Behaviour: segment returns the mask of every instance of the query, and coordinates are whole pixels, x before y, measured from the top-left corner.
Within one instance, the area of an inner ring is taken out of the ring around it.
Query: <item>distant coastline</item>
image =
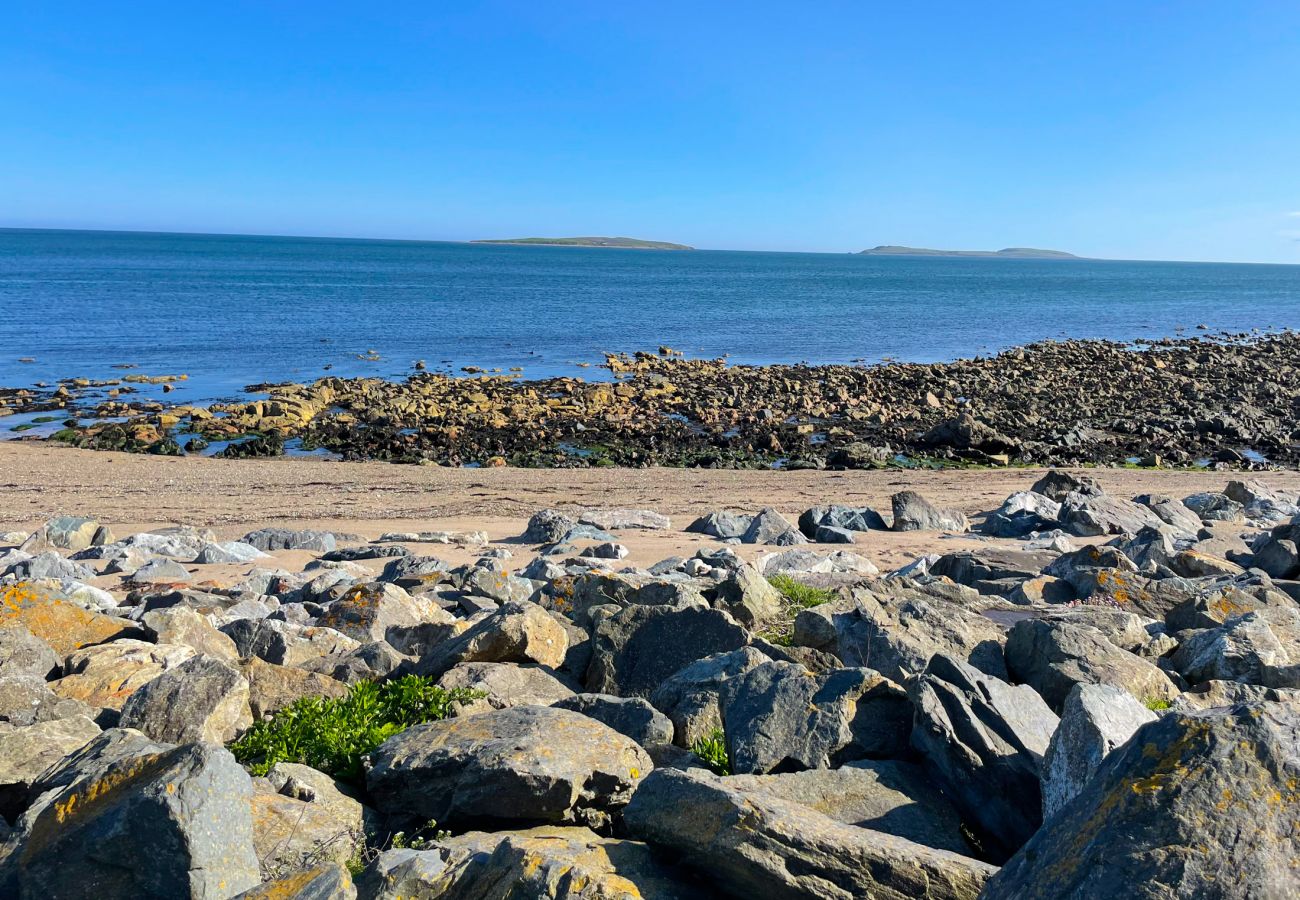
[[[1056,250],[1014,247],[994,251],[982,250],[943,250],[890,245],[882,245],[869,249],[860,251],[860,255],[892,256],[906,256],[984,258],[1041,259],[1086,259],[1070,253]]]
[[[477,244],[544,245],[553,246],[619,248],[624,249],[681,250],[692,250],[696,248],[683,244],[619,237],[584,236],[557,238],[537,237],[498,239],[487,239],[473,240],[468,243]]]

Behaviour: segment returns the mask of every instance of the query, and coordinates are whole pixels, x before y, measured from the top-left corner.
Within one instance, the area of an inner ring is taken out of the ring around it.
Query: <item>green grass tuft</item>
[[[769,583],[793,606],[803,609],[814,607],[835,599],[836,595],[835,591],[829,589],[813,587],[798,581],[787,575],[779,574],[768,578]]]
[[[708,736],[696,740],[692,745],[691,750],[714,772],[719,775],[727,775],[731,774],[730,764],[725,741],[725,733],[720,729],[714,729]]]
[[[1172,708],[1172,702],[1167,699],[1152,697],[1148,697],[1143,700],[1144,707],[1152,711],[1164,711]]]

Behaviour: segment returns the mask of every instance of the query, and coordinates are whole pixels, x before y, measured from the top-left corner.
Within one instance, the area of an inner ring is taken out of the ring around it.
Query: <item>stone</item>
[[[669,717],[674,729],[673,741],[678,747],[689,748],[698,740],[722,729],[720,698],[724,685],[729,681],[768,661],[770,657],[751,647],[743,647],[738,650],[711,655],[687,665],[665,680],[654,690],[649,699],[653,706]]]
[[[783,597],[755,567],[746,564],[729,573],[712,591],[711,598],[715,606],[726,611],[739,622],[751,629],[774,620],[782,615]]]
[[[40,585],[19,582],[15,584],[0,586],[0,630],[21,625],[37,638],[43,641],[60,657],[83,647],[129,636],[144,635],[132,621],[86,610],[64,599],[60,593]]]
[[[847,529],[830,526],[818,526],[813,538],[818,543],[843,544],[855,544],[854,532]]]
[[[60,718],[22,725],[0,722],[0,816],[13,820],[27,807],[29,791],[36,780],[46,769],[79,750],[100,733],[100,727],[87,715],[73,715]]]
[[[1183,503],[1188,508],[1204,522],[1228,522],[1239,523],[1244,521],[1244,506],[1220,492],[1201,492],[1184,498]]]
[[[653,511],[647,510],[617,508],[615,509],[587,509],[580,514],[579,523],[589,525],[599,529],[609,531],[630,529],[647,530],[667,530],[671,528],[671,522],[668,517]]]
[[[1041,760],[1059,720],[1032,687],[1009,685],[957,659],[937,653],[930,661],[924,673],[909,681],[906,688],[916,711],[911,741],[940,786],[969,825],[975,828],[988,854],[1005,859],[1028,840],[1042,822],[1040,776]]]
[[[1077,493],[1085,495],[1101,495],[1103,491],[1095,479],[1089,476],[1076,476],[1059,469],[1051,469],[1031,486],[1030,490],[1060,503],[1071,493]]]
[[[0,723],[16,726],[23,726],[75,716],[94,717],[97,711],[89,706],[77,700],[63,698],[51,690],[44,680],[30,675],[0,675]]]
[[[466,689],[482,693],[484,696],[460,707],[456,715],[464,715],[516,706],[548,706],[574,695],[574,691],[545,669],[534,665],[488,662],[471,662],[457,665],[442,675],[436,683],[446,690]]]
[[[779,899],[871,897],[877,900],[949,900],[974,900],[995,868],[984,863],[878,831],[844,824],[811,809],[778,797],[729,787],[726,780],[707,774],[660,769],[646,779],[623,814],[626,828],[633,837],[673,851],[719,890],[733,896]]]
[[[436,645],[420,659],[415,668],[416,674],[437,678],[458,664],[468,662],[500,662],[533,663],[555,668],[562,664],[569,644],[568,633],[544,608],[530,602],[504,604],[498,610],[483,617],[463,632]]]
[[[1134,502],[1147,507],[1162,521],[1179,534],[1194,535],[1198,533],[1202,525],[1201,519],[1180,501],[1166,495],[1146,494],[1134,498]]]
[[[1047,820],[1080,793],[1094,775],[1107,755],[1126,742],[1143,725],[1158,717],[1128,692],[1113,685],[1082,683],[1072,689],[1063,706],[1060,723],[1049,744],[1042,763],[1043,819]]]
[[[301,664],[299,668],[327,676],[350,686],[360,681],[379,680],[393,673],[410,659],[385,642],[377,641],[367,643],[347,652],[320,657]]]
[[[191,581],[192,575],[185,566],[174,560],[166,558],[156,558],[135,569],[128,579],[131,584],[162,584],[181,583]]]
[[[836,551],[825,554],[806,549],[793,549],[788,551],[761,555],[757,561],[757,567],[763,575],[769,577],[780,574],[791,575],[818,575],[825,574],[871,576],[879,574],[878,568],[865,557],[846,551]]]
[[[1300,553],[1295,542],[1284,538],[1267,540],[1254,554],[1251,563],[1252,567],[1262,570],[1272,578],[1281,579],[1293,579],[1300,575]]]
[[[12,857],[24,900],[43,900],[48,897],[84,898],[169,897],[228,897],[261,883],[254,847],[250,805],[252,793],[249,777],[226,749],[208,744],[193,744],[113,762],[101,773],[81,778],[57,791],[31,820],[29,832]]]
[[[355,900],[357,893],[347,866],[337,863],[324,863],[292,872],[269,880],[236,896],[233,900],[284,900],[289,897],[295,900]]]
[[[839,822],[890,834],[933,848],[969,855],[972,850],[963,835],[960,818],[950,803],[932,783],[920,764],[897,760],[859,760],[835,769],[820,769],[773,775],[734,775],[723,780],[730,789],[767,794],[812,809]]]
[[[265,778],[253,779],[254,792],[251,803],[255,849],[265,872],[297,869],[322,861],[346,864],[357,846],[374,825],[374,814],[352,797],[345,794],[331,778],[304,765],[277,762]]]
[[[331,698],[341,698],[347,695],[348,689],[346,684],[324,675],[301,668],[278,665],[254,657],[241,662],[240,668],[249,685],[248,703],[254,720],[264,719],[303,697],[312,696]]]
[[[1020,444],[975,417],[968,412],[963,412],[954,418],[942,422],[925,432],[919,439],[920,446],[931,448],[953,448],[965,451],[973,450],[988,455],[1010,454],[1015,455],[1020,452]]]
[[[577,900],[655,898],[666,900],[705,900],[710,895],[690,883],[644,843],[601,837],[584,827],[541,826],[521,831],[486,833],[474,832],[440,841],[434,850],[389,850],[380,855],[369,878],[367,896],[377,900],[406,900],[410,898],[461,898],[465,900]]]
[[[196,655],[192,648],[181,645],[161,645],[130,639],[121,639],[111,643],[84,648],[69,655],[65,662],[63,677],[50,683],[50,688],[61,697],[79,700],[91,706],[119,710],[134,692],[166,671],[179,665]]]
[[[711,655],[738,649],[750,643],[749,633],[724,611],[705,608],[676,608],[657,606],[630,606],[599,619],[592,633],[592,656],[586,677],[586,688],[589,692],[648,698],[664,681],[687,665]]]
[[[66,558],[53,551],[47,551],[13,563],[2,573],[18,581],[32,581],[44,579],[56,579],[89,580],[96,574],[87,566]]]
[[[720,510],[705,514],[686,527],[685,532],[703,534],[723,540],[741,540],[751,526],[754,516],[742,513]]]
[[[251,532],[242,538],[241,542],[252,546],[258,550],[265,552],[285,550],[303,550],[321,553],[335,550],[337,546],[335,535],[330,532],[276,528],[267,528]]]
[[[1221,577],[1234,578],[1244,574],[1245,568],[1234,563],[1194,549],[1178,552],[1169,566],[1177,575],[1188,578],[1217,578]]]
[[[571,517],[554,509],[545,509],[532,514],[520,541],[527,544],[547,544],[559,541],[578,523]]]
[[[114,540],[111,530],[94,518],[70,516],[58,516],[49,520],[23,543],[22,547],[26,552],[37,553],[52,550],[62,550],[73,553],[95,546],[100,546],[110,543]]]
[[[203,545],[193,561],[198,564],[240,564],[249,563],[268,555],[252,545],[238,540],[218,543],[210,542]]]
[[[989,882],[984,896],[993,899],[1048,896],[1068,900],[1102,897],[1138,898],[1209,897],[1237,900],[1294,896],[1296,887],[1295,861],[1300,855],[1300,836],[1295,827],[1295,753],[1300,741],[1300,705],[1268,702],[1192,713],[1171,713],[1141,727],[1126,744],[1109,755],[1091,780]]]
[[[857,508],[839,505],[812,507],[801,514],[798,520],[798,528],[808,538],[815,540],[818,528],[829,527],[854,532],[873,530],[888,530],[888,525],[877,511],[869,507]]]
[[[903,491],[892,495],[893,523],[891,528],[895,531],[946,531],[962,533],[969,530],[969,522],[966,516],[958,510],[946,509],[939,509],[915,491]]]
[[[1071,534],[1082,537],[1112,534],[1135,533],[1148,526],[1158,529],[1166,527],[1160,518],[1148,508],[1137,503],[1108,495],[1085,495],[1076,493],[1067,496],[1062,502],[1059,520],[1063,529]]]
[[[365,785],[381,813],[450,825],[460,821],[495,820],[544,824],[575,823],[600,825],[625,804],[654,763],[637,743],[599,722],[573,711],[524,705],[420,725],[391,737],[371,754]]]
[[[1293,641],[1284,642],[1274,629],[1275,625],[1283,630],[1283,637],[1289,631],[1295,633],[1299,614],[1293,609],[1262,610],[1227,619],[1222,626],[1194,633],[1184,639],[1170,659],[1174,668],[1192,684],[1213,680],[1240,681],[1257,684],[1266,684],[1270,670],[1300,662],[1300,653],[1294,659],[1288,650],[1300,649]]]
[[[61,660],[48,644],[34,635],[22,623],[16,623],[9,627],[0,628],[0,679],[23,678],[33,678],[43,681],[60,668]]]
[[[1092,628],[1060,620],[1026,619],[1015,624],[1009,632],[1005,652],[1008,671],[1013,680],[1032,686],[1054,711],[1060,711],[1074,686],[1078,684],[1106,684],[1123,689],[1139,701],[1171,701],[1178,696],[1178,689],[1163,671],[1148,661],[1117,647]]]
[[[645,748],[673,742],[674,728],[671,720],[642,698],[623,698],[605,694],[582,693],[566,697],[550,704],[555,707],[580,713],[606,725]]]
[[[119,726],[126,728],[135,728],[154,740],[176,744],[202,742],[226,744],[252,725],[248,683],[234,666],[214,657],[197,655],[163,673],[134,692],[122,706]]]
[[[152,639],[157,643],[189,646],[199,653],[233,662],[239,659],[238,649],[231,638],[214,627],[207,618],[184,606],[151,610],[143,615],[142,622]]]
[[[773,508],[766,507],[753,517],[741,538],[742,543],[785,546],[805,543],[807,539],[792,524]]]
[[[586,558],[608,560],[620,560],[626,558],[629,553],[628,548],[622,544],[605,542],[586,548],[581,552],[580,556]]]
[[[834,767],[848,761],[872,757],[887,758],[906,753],[911,729],[912,707],[902,689],[870,669],[839,669],[818,677],[795,663],[768,661],[727,681],[721,691],[720,706],[731,770],[738,774],[762,774]]]
[[[456,618],[426,598],[414,596],[395,584],[380,582],[366,582],[349,587],[340,598],[329,603],[323,615],[318,617],[316,624],[333,629],[359,642],[388,641],[390,630],[415,626],[428,622],[451,624]]]
[[[234,641],[241,659],[256,657],[280,665],[299,665],[324,656],[348,652],[361,645],[358,641],[332,628],[304,625],[268,618],[258,620],[240,619],[221,626],[220,630]]]

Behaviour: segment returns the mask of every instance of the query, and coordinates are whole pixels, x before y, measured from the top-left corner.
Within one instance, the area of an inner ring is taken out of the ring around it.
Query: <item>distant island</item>
[[[1007,248],[995,251],[975,250],[941,250],[888,245],[884,245],[861,251],[861,255],[900,256],[957,257],[1036,259],[1083,259],[1075,255],[1064,251],[1028,248]]]
[[[559,238],[529,237],[525,238],[473,240],[469,243],[542,245],[664,250],[691,250],[695,248],[686,245],[667,242],[645,240],[623,237],[573,237]]]

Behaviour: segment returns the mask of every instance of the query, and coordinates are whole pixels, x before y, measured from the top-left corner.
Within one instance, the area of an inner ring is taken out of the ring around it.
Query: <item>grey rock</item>
[[[560,541],[578,523],[571,517],[554,509],[544,509],[533,514],[530,518],[525,530],[520,539],[524,544],[546,544]]]
[[[1063,529],[1069,533],[1078,536],[1091,536],[1111,534],[1135,533],[1147,526],[1159,529],[1167,527],[1159,517],[1148,508],[1137,503],[1108,495],[1085,495],[1076,493],[1067,496],[1062,502],[1059,520]]]
[[[582,512],[579,518],[579,524],[585,524],[607,531],[631,529],[646,530],[667,530],[671,528],[671,522],[668,517],[650,510],[617,508],[613,509],[589,509]]]
[[[87,715],[73,715],[24,725],[0,722],[0,817],[13,819],[26,808],[31,786],[47,768],[80,749],[101,732],[99,726]]]
[[[751,641],[748,632],[724,611],[705,608],[675,608],[659,606],[630,606],[598,620],[592,634],[592,656],[586,678],[586,687],[589,692],[631,696],[649,697],[664,681],[687,665],[711,655],[738,649]]]
[[[1005,858],[1019,848],[1041,824],[1040,765],[1059,719],[1031,687],[1009,685],[949,656],[934,655],[924,673],[908,682],[907,689],[917,711],[911,741],[942,788],[969,824],[975,827],[988,852]]]
[[[160,558],[151,560],[133,571],[128,580],[135,584],[168,583],[189,582],[192,577],[191,573],[180,563],[168,558]]]
[[[239,659],[239,652],[233,640],[213,626],[207,618],[184,606],[155,609],[144,614],[142,621],[151,638],[157,643],[186,645],[200,653],[234,662]]]
[[[1173,528],[1176,533],[1194,535],[1200,530],[1202,523],[1200,517],[1192,511],[1180,501],[1166,495],[1154,494],[1146,494],[1134,498],[1134,502],[1147,507],[1162,521]]]
[[[375,581],[357,584],[347,588],[339,598],[328,604],[323,615],[318,617],[316,624],[333,629],[359,642],[387,641],[394,644],[394,631],[427,623],[451,625],[456,619],[425,597],[414,596],[395,584]]]
[[[387,563],[377,580],[390,582],[409,590],[432,587],[443,581],[451,567],[447,562],[437,557],[409,555],[396,558]]]
[[[252,562],[260,558],[264,558],[266,554],[253,545],[238,541],[229,541],[218,543],[205,543],[193,561],[198,564],[240,564]]]
[[[33,635],[27,627],[19,621],[0,629],[0,679],[29,677],[44,680],[60,667],[61,660],[45,642]]]
[[[1066,900],[1119,897],[1153,900],[1173,897],[1280,898],[1296,895],[1295,861],[1300,855],[1300,839],[1293,814],[1296,747],[1300,745],[1300,705],[1262,703],[1186,714],[1170,714],[1142,727],[1126,745],[1109,755],[1081,792],[1054,815],[987,885],[986,899],[1050,897]]]
[[[1219,492],[1202,492],[1184,498],[1183,504],[1205,522],[1244,522],[1244,506]]]
[[[241,542],[252,546],[261,551],[267,552],[282,550],[305,550],[323,553],[337,549],[336,536],[330,532],[306,530],[296,530],[277,528],[268,528],[251,532],[242,538]]]
[[[769,661],[725,682],[719,703],[732,771],[742,775],[834,767],[855,759],[892,757],[906,752],[911,729],[912,707],[901,688],[869,669],[841,669],[818,677],[795,663]]]
[[[448,690],[467,689],[486,695],[461,707],[456,714],[464,715],[516,706],[548,706],[573,696],[574,691],[548,671],[535,665],[489,662],[469,662],[455,666],[439,678],[438,685]]]
[[[581,552],[581,556],[596,559],[619,560],[626,558],[629,552],[625,545],[607,542],[586,548]]]
[[[855,543],[854,531],[833,526],[818,526],[813,539],[818,543],[851,544]]]
[[[713,589],[712,596],[715,605],[731,614],[736,620],[750,628],[773,621],[782,614],[782,595],[752,566],[746,564],[731,572]]]
[[[805,549],[793,549],[764,555],[757,560],[757,567],[762,574],[769,577],[777,574],[796,575],[816,575],[825,574],[869,576],[878,574],[878,568],[866,558],[848,551],[835,551],[827,554]]]
[[[725,780],[713,776],[663,769],[646,778],[623,815],[626,827],[634,837],[672,850],[722,891],[732,896],[794,900],[867,897],[883,900],[975,898],[995,867],[956,854],[931,848],[889,834],[840,823],[813,810],[777,797],[729,788]]]
[[[602,824],[627,801],[653,765],[647,753],[633,741],[593,719],[569,710],[525,706],[493,711],[417,726],[390,738],[371,754],[365,783],[380,812],[453,825],[458,821],[500,820],[517,822]]]
[[[674,742],[681,747],[688,747],[722,727],[720,696],[727,682],[768,661],[768,657],[753,647],[744,647],[737,650],[709,656],[687,665],[662,682],[649,697],[652,705],[669,717],[674,729]]]
[[[1181,642],[1171,659],[1173,666],[1192,684],[1214,680],[1238,681],[1267,685],[1271,670],[1300,662],[1300,653],[1293,657],[1292,652],[1299,649],[1293,638],[1300,625],[1300,614],[1294,609],[1281,608],[1260,610],[1231,618],[1219,627],[1193,633]]]
[[[623,698],[605,694],[582,693],[567,697],[551,704],[555,707],[580,713],[604,724],[634,741],[644,748],[673,742],[674,728],[670,719],[642,698]]]
[[[1155,720],[1157,716],[1125,690],[1106,684],[1078,684],[1069,694],[1062,710],[1060,724],[1053,736],[1044,757],[1042,768],[1043,818],[1048,819],[1081,792],[1099,768],[1105,757],[1128,740],[1142,725]]]
[[[236,896],[233,900],[281,900],[286,897],[295,900],[355,900],[357,893],[348,869],[340,863],[324,863],[295,871],[267,881]]]
[[[1269,539],[1254,554],[1251,565],[1263,571],[1273,578],[1282,579],[1292,579],[1300,575],[1300,551],[1294,541],[1283,538]]]
[[[508,603],[479,620],[462,633],[434,646],[423,655],[416,666],[416,673],[437,678],[458,664],[468,662],[497,662],[536,663],[556,669],[563,663],[569,643],[568,632],[544,608],[532,603]]]
[[[1032,486],[1030,490],[1059,503],[1064,501],[1069,494],[1076,493],[1087,495],[1099,495],[1104,493],[1096,480],[1089,476],[1076,476],[1061,470],[1053,469],[1038,479]]]
[[[248,683],[236,668],[214,657],[198,655],[163,673],[134,692],[126,701],[121,710],[120,727],[137,729],[156,741],[181,744],[197,742],[226,743],[252,725]]]
[[[939,509],[915,491],[903,491],[892,495],[893,531],[908,531],[935,530],[939,531],[964,532],[969,530],[969,522],[966,516],[958,510]]]
[[[242,660],[254,657],[279,665],[293,666],[324,656],[347,652],[359,646],[359,642],[331,628],[303,625],[271,619],[239,619],[218,629],[233,640]]]
[[[703,515],[686,527],[685,532],[703,534],[723,540],[733,539],[740,540],[750,528],[754,517],[746,514],[720,510]]]
[[[801,514],[798,521],[799,530],[808,538],[815,539],[818,528],[828,527],[851,531],[887,530],[888,526],[882,516],[875,510],[869,507],[858,508],[838,505],[812,507]]]
[[[363,681],[377,680],[389,675],[409,659],[386,642],[378,641],[366,643],[349,651],[320,657],[300,664],[300,668],[322,674],[348,685]]]
[[[742,543],[785,546],[805,543],[806,539],[792,524],[773,508],[766,507],[754,516],[745,532],[741,537]]]
[[[90,568],[60,555],[54,551],[46,551],[14,563],[7,568],[4,573],[19,581],[26,581],[44,579],[69,579],[84,580],[93,578],[95,574]]]
[[[93,518],[70,516],[58,516],[47,521],[39,530],[28,537],[22,545],[22,549],[34,554],[52,550],[63,550],[71,553],[80,551],[93,546],[101,546],[112,542],[114,538],[110,529]]]

